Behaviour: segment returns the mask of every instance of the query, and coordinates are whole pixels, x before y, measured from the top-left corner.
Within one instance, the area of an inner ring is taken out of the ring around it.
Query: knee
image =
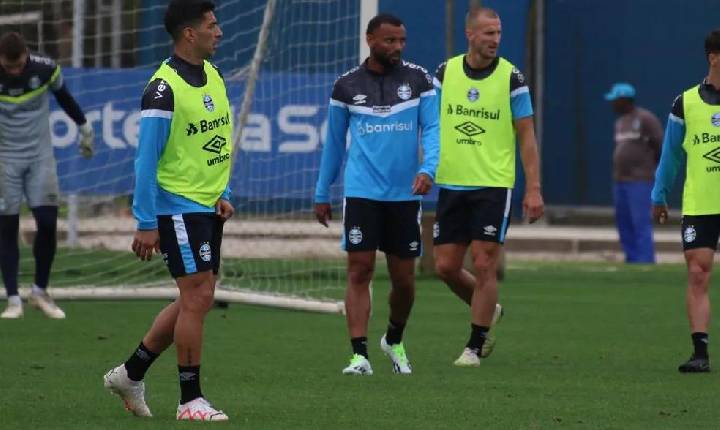
[[[349,266],[348,271],[348,279],[351,286],[356,285],[364,285],[368,284],[371,280],[373,275],[374,269],[373,265],[368,264],[356,263]]]
[[[497,261],[491,255],[485,254],[480,254],[473,259],[473,267],[477,277],[491,276],[489,275],[495,276]]]
[[[181,302],[181,309],[187,312],[200,313],[205,314],[212,308],[214,301],[214,289],[212,285],[206,282],[204,282],[192,288],[183,295]]]
[[[53,206],[43,206],[41,207],[33,208],[32,211],[36,221],[38,231],[52,232],[56,231],[58,211],[58,208]]]
[[[707,291],[707,285],[709,280],[711,267],[707,265],[697,263],[693,263],[688,266],[688,275],[689,285],[691,289],[696,290],[703,292]]]
[[[462,269],[462,265],[455,262],[444,259],[436,259],[435,264],[435,272],[438,277],[444,281],[452,280],[458,278]]]
[[[399,276],[392,278],[392,288],[398,290],[405,292],[414,290],[415,283],[415,279],[414,274],[406,274],[408,275]]]

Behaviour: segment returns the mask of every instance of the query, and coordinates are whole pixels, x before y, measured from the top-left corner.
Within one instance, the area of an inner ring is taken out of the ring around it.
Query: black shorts
[[[176,278],[191,274],[212,270],[214,274],[218,273],[220,261],[220,253],[223,231],[224,219],[213,213],[186,213],[177,215],[161,215],[157,216],[161,251],[172,277]]]
[[[504,243],[505,237],[510,220],[512,189],[488,187],[476,190],[453,190],[440,188],[436,214],[436,221],[433,228],[433,237],[435,245],[452,243],[467,244],[474,240],[500,243]]]
[[[349,252],[358,251],[367,251],[379,249],[383,252],[403,258],[414,258],[422,255],[422,246],[420,222],[421,216],[421,201],[379,201],[361,198],[347,197],[344,202],[343,217],[344,233],[342,243],[343,249]]]
[[[709,248],[716,250],[719,237],[720,237],[720,215],[684,215],[682,218],[682,225],[681,230],[683,249],[686,250],[700,248]]]

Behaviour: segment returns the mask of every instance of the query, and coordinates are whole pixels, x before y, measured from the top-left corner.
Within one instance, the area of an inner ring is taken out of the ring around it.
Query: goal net
[[[358,64],[361,2],[341,0],[218,0],[215,12],[224,34],[214,61],[225,77],[237,127],[245,123],[235,142],[236,157],[231,182],[236,216],[225,225],[220,300],[248,300],[263,304],[337,311],[344,287],[343,256],[339,249],[340,225],[327,229],[314,222],[312,201],[326,123],[326,106],[333,82],[340,73]],[[130,209],[133,187],[133,162],[138,140],[140,98],[145,84],[161,61],[173,53],[162,23],[167,0],[3,0],[0,4],[0,29],[21,31],[32,49],[58,60],[62,66],[66,85],[84,110],[96,133],[96,155],[88,161],[78,155],[78,129],[51,97],[51,130],[62,194],[58,232],[59,246],[50,280],[55,297],[173,297],[175,290],[159,255],[149,263],[140,262],[128,251],[135,227]],[[32,284],[34,269],[31,247],[35,224],[27,211],[21,216],[21,287]],[[333,196],[336,208],[342,191],[335,188]],[[247,89],[254,90],[244,105]]]

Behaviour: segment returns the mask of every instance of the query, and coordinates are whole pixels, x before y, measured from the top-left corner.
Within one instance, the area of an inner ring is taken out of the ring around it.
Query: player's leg
[[[633,241],[633,247],[635,254],[634,263],[655,263],[655,252],[651,214],[652,210],[652,205],[650,196],[653,184],[650,182],[637,181],[628,184],[630,222],[632,223]]]
[[[51,269],[55,254],[57,241],[56,236],[57,225],[59,188],[54,157],[44,157],[31,163],[26,176],[25,187],[25,193],[36,224],[36,233],[33,245],[33,254],[35,258],[35,281],[29,301],[34,306],[42,310],[48,317],[58,319],[65,318],[65,314],[54,302],[47,292]]]
[[[436,212],[436,221],[433,227],[433,249],[436,275],[446,283],[453,293],[470,306],[475,285],[475,279],[473,275],[463,268],[463,260],[469,244],[471,235],[469,227],[471,214],[465,199],[466,195],[460,191],[448,190],[441,187]]]
[[[0,267],[8,301],[6,309],[0,314],[0,318],[7,319],[20,318],[23,314],[22,302],[18,292],[19,252],[18,236],[19,232],[19,214],[22,197],[22,180],[24,173],[27,169],[26,163],[0,159]]]
[[[708,344],[708,333],[710,318],[709,282],[712,268],[714,253],[718,238],[718,216],[684,216],[682,225],[684,253],[688,272],[688,283],[686,293],[686,305],[694,351],[690,359],[679,366],[678,371],[683,372],[706,372],[710,370],[709,356],[707,352]]]
[[[635,233],[633,228],[631,207],[633,203],[629,201],[629,184],[625,182],[614,182],[613,186],[613,190],[615,209],[615,218],[620,242],[624,252],[626,262],[634,262],[636,258],[635,241]]]
[[[394,373],[408,374],[412,372],[403,341],[403,334],[414,303],[415,293],[415,262],[422,252],[421,226],[420,222],[422,214],[420,201],[409,201],[405,202],[385,202],[380,249],[385,252],[391,283],[389,298],[390,315],[386,332],[381,341],[381,349],[391,360]]]
[[[510,218],[512,190],[504,188],[486,188],[469,193],[467,200],[472,214],[470,224],[472,241],[471,246],[475,282],[471,305],[471,334],[463,352],[455,363],[459,366],[478,366],[480,358],[489,356],[493,351],[495,344],[494,328],[502,314],[502,307],[498,305],[498,295],[496,271]]]
[[[202,393],[200,372],[202,355],[204,320],[213,305],[217,271],[219,266],[222,231],[222,223],[218,223],[218,216],[213,213],[176,214],[171,217],[174,234],[161,235],[161,250],[167,255],[169,267],[171,256],[167,249],[173,243],[177,243],[178,252],[173,258],[182,260],[182,266],[176,259],[177,266],[183,267],[183,273],[173,273],[179,290],[179,296],[177,301],[178,311],[173,338],[176,347],[180,390],[181,394],[176,416],[178,420],[227,421],[229,416],[214,408],[205,398]],[[170,243],[163,243],[163,236],[170,236]]]
[[[342,243],[343,248],[347,251],[347,286],[345,298],[346,318],[353,354],[349,365],[343,369],[343,374],[362,375],[372,375],[367,348],[367,334],[371,305],[369,286],[374,272],[379,233],[379,210],[378,202],[366,199],[356,198],[346,198],[344,203],[343,218],[344,233]]]

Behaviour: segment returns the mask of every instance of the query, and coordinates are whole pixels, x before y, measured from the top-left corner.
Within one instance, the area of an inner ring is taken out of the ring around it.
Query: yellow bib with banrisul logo
[[[232,160],[232,125],[231,112],[224,82],[219,72],[206,60],[203,67],[208,80],[203,87],[192,87],[173,69],[164,62],[149,82],[159,78],[167,82],[172,89],[174,100],[174,110],[169,138],[158,164],[157,178],[159,186],[165,190],[206,206],[214,206],[226,188],[229,180]]]
[[[490,76],[480,80],[471,79],[465,73],[463,67],[463,54],[450,59],[447,63],[442,85],[440,115],[440,159],[435,182],[442,185],[479,186],[512,188],[515,181],[515,133],[510,102],[510,79],[514,65],[500,57],[497,67]]]
[[[720,106],[709,105],[701,99],[698,85],[684,92],[683,97],[683,106],[686,130],[685,137],[682,146],[687,155],[686,179],[684,185],[682,214],[687,215],[699,215],[720,214]]]

